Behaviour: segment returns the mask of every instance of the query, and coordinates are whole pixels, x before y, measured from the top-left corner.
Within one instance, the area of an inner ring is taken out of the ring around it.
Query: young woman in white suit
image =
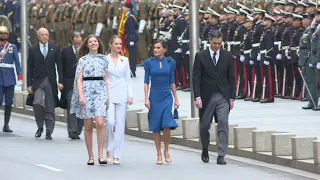
[[[113,164],[119,164],[124,142],[125,126],[127,104],[131,105],[133,103],[132,92],[132,86],[130,68],[128,58],[127,58],[118,54],[122,49],[122,40],[116,35],[111,37],[109,44],[111,52],[107,55],[107,59],[109,62],[109,66],[107,70],[108,75],[109,107],[107,111],[106,123],[105,128],[105,137],[105,147],[107,154],[107,160],[110,164],[113,156]]]

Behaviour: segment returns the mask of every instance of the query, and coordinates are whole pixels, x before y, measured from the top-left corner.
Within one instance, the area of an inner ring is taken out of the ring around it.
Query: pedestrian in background
[[[107,163],[111,162],[112,155],[114,160],[113,163],[116,164],[120,164],[119,159],[121,155],[124,143],[125,125],[127,106],[127,104],[131,105],[133,103],[132,92],[132,84],[131,79],[129,62],[127,58],[118,54],[122,51],[122,40],[117,36],[115,35],[110,38],[109,44],[111,52],[107,56],[108,63],[109,65],[107,70],[108,74],[109,100],[109,107],[107,111],[107,114],[105,130],[105,146],[107,153]]]
[[[73,86],[77,64],[77,53],[83,41],[83,39],[80,33],[77,33],[72,36],[72,41],[73,45],[63,48],[61,54],[61,58],[63,70],[63,80],[65,85],[64,88],[61,93],[60,103],[60,107],[64,109],[67,109],[67,122],[68,132],[69,138],[74,139],[80,139],[79,135],[81,134],[83,127],[83,120],[76,117],[75,113],[71,114],[70,111],[70,106],[73,90]]]
[[[160,132],[163,131],[163,138],[165,147],[164,150],[165,161],[170,164],[171,160],[169,153],[170,131],[175,129],[178,125],[174,119],[172,112],[173,102],[174,101],[174,108],[177,109],[179,108],[179,103],[176,91],[175,80],[174,76],[176,62],[171,57],[165,57],[165,53],[167,50],[167,46],[165,41],[159,40],[154,43],[154,57],[147,59],[144,63],[145,74],[144,81],[145,106],[149,109],[148,118],[149,126],[149,130],[153,132],[154,136],[154,139],[157,151],[157,164],[159,165],[163,164],[162,158],[161,147],[161,136]],[[149,96],[149,84],[151,81],[150,94]],[[173,100],[172,93],[175,99]]]
[[[104,119],[105,119],[108,106],[107,74],[108,62],[106,57],[104,54],[104,48],[100,40],[95,35],[89,35],[81,46],[78,55],[79,60],[77,65],[70,111],[71,114],[75,113],[76,117],[84,120],[84,129],[85,141],[88,152],[89,158],[87,165],[94,165],[94,157],[92,149],[93,120],[95,120],[97,133],[98,145],[98,158],[99,164],[107,164],[103,157],[104,133]]]

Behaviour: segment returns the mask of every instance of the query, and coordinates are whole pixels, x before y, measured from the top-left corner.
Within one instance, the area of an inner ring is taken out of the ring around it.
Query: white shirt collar
[[[216,62],[217,64],[220,56],[220,48],[217,52],[216,50]],[[211,60],[214,54],[214,52],[211,48],[210,46],[209,49]]]
[[[45,45],[45,46],[48,50],[48,42],[45,44],[44,44],[40,42],[39,41],[39,45],[41,49],[43,49],[43,45]]]

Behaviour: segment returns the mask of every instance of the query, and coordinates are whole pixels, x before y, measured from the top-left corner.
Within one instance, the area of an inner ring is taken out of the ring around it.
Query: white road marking
[[[53,171],[59,172],[64,171],[53,167],[42,164],[36,164],[36,165]]]

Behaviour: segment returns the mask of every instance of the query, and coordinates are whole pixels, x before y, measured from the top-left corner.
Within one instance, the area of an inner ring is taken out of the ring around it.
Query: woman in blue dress
[[[174,130],[178,126],[173,116],[172,112],[173,100],[174,102],[174,108],[179,108],[179,103],[176,91],[175,81],[174,76],[175,64],[175,60],[169,57],[165,57],[165,52],[167,51],[167,47],[165,41],[159,40],[154,43],[154,57],[147,59],[144,63],[145,73],[144,86],[145,102],[145,106],[149,109],[148,118],[149,126],[149,130],[153,132],[154,136],[154,139],[157,151],[157,164],[159,165],[163,164],[162,160],[161,145],[161,136],[160,132],[163,131],[163,139],[165,147],[164,152],[165,161],[168,163],[172,162],[169,153],[170,130]],[[150,94],[149,96],[149,84],[151,81]]]

